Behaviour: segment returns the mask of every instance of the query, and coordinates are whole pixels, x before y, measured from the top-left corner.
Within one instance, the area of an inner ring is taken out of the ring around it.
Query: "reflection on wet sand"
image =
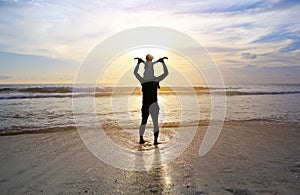
[[[172,178],[170,174],[169,173],[169,169],[168,165],[166,165],[160,166],[162,165],[161,156],[161,150],[160,152],[158,145],[155,149],[151,150],[152,156],[151,155],[152,161],[152,167],[158,167],[156,168],[150,169],[147,171],[141,171],[137,174],[132,174],[131,176],[137,178],[130,178],[134,180],[132,181],[137,181],[137,184],[145,178],[151,178],[151,181],[144,181],[148,183],[146,188],[144,189],[153,193],[165,193],[171,191],[171,186],[175,185],[172,182]],[[135,159],[135,163],[136,169],[142,169],[142,167],[146,168],[145,161],[144,157],[145,157],[143,153],[139,153],[141,158],[137,158]],[[143,149],[143,145],[139,145],[139,150]]]

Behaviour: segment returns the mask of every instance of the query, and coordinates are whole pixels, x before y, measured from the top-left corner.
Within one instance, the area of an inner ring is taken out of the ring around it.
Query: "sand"
[[[1,194],[116,194],[149,194],[153,193],[162,194],[300,194],[300,124],[293,124],[273,123],[265,121],[248,121],[240,122],[226,122],[218,141],[206,156],[200,158],[197,153],[207,126],[199,126],[199,131],[187,150],[176,160],[162,167],[142,172],[126,171],[109,166],[99,160],[85,147],[76,130],[72,129],[62,131],[48,132],[36,134],[25,134],[5,136],[0,136],[0,190]]]

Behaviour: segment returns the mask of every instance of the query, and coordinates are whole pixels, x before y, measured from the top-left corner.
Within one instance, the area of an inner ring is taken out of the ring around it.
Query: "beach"
[[[271,0],[239,1],[143,1],[139,0],[119,1],[94,1],[0,0],[0,189],[0,195],[37,194],[112,194],[229,195],[300,195],[300,19],[300,1]]]
[[[104,163],[98,159],[87,149],[74,128],[49,130],[0,136],[1,149],[0,154],[0,184],[1,194],[102,194],[225,194],[300,194],[300,150],[299,146],[300,134],[300,124],[296,123],[270,122],[262,120],[255,120],[251,121],[230,121],[225,123],[218,140],[213,148],[203,157],[198,157],[198,150],[208,125],[199,125],[196,135],[189,147],[174,161],[159,168],[152,169],[148,171],[127,171],[113,167]],[[163,127],[161,131],[167,131],[169,127]],[[134,144],[139,145],[137,137]]]
[[[40,85],[0,85],[0,194],[203,194],[300,194],[300,122],[300,84],[267,84],[229,85],[224,88],[219,86],[175,87],[168,88],[163,86],[159,91],[158,102],[160,108],[159,121],[160,130],[158,147],[153,145],[153,126],[151,118],[147,125],[145,135],[146,144],[140,145],[138,131],[141,118],[141,89],[137,86],[118,86],[114,88],[110,86],[79,86],[50,84]],[[199,156],[199,149],[207,133],[219,130],[221,135],[213,134],[217,141],[205,156]],[[98,156],[105,153],[107,162]],[[174,153],[177,158],[167,161]],[[110,143],[120,147],[118,151]],[[214,125],[224,123],[222,128]],[[128,162],[121,166],[119,162]],[[208,127],[212,127],[208,132]]]

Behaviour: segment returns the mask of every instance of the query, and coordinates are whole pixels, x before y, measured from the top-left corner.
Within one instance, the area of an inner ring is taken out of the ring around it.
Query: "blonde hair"
[[[151,54],[147,54],[146,57],[147,62],[148,61],[152,61],[153,60],[153,56]]]

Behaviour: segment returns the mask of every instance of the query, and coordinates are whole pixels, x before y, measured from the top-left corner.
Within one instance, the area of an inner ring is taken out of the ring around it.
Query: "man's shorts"
[[[142,107],[141,112],[142,110],[142,116],[143,118],[147,118],[149,117],[149,113],[152,114],[159,114],[159,107],[157,102],[155,102],[151,104],[143,104]]]

